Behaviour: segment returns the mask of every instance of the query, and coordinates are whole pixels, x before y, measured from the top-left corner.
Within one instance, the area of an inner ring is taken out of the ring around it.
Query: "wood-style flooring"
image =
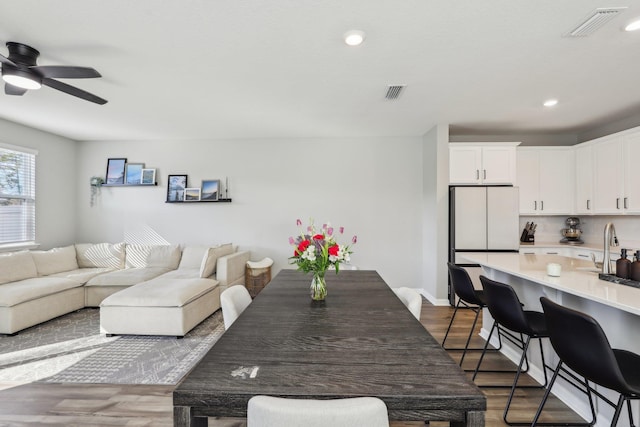
[[[172,386],[81,384],[61,384],[35,383],[20,385],[0,383],[0,426],[172,426]],[[451,307],[436,307],[423,299],[421,321],[427,330],[441,342],[453,311]],[[510,420],[526,421],[531,419],[541,399],[543,389],[518,389],[510,413]],[[484,388],[487,400],[486,426],[507,426],[501,419],[509,388]],[[543,422],[582,422],[580,418],[557,399],[553,398],[546,404]],[[457,346],[464,343],[472,321],[472,312],[462,309],[456,317],[456,325],[447,341],[447,346]],[[513,369],[514,365],[499,353],[492,353],[483,368]],[[509,385],[512,377],[504,374],[484,374],[476,380],[479,384],[504,382]],[[229,419],[221,420],[209,418],[209,427],[245,427],[244,419]],[[475,367],[479,351],[467,354],[464,367],[468,369]],[[411,427],[424,426],[423,422],[392,422],[390,427]],[[471,346],[481,346],[484,342],[476,336]],[[431,422],[432,427],[446,426],[447,423]],[[459,360],[460,352],[450,351],[454,359]]]

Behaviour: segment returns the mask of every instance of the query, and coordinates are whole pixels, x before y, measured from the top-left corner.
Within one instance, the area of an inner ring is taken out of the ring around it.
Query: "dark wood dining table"
[[[484,426],[486,400],[484,395],[401,302],[376,271],[342,271],[337,275],[330,271],[326,274],[328,294],[324,302],[313,302],[309,295],[310,276],[294,270],[282,270],[263,290],[173,392],[174,426],[207,426],[207,417],[246,417],[248,399],[257,394],[294,398],[325,399],[372,396],[382,399],[388,407],[389,420],[413,421],[448,420],[452,426]]]

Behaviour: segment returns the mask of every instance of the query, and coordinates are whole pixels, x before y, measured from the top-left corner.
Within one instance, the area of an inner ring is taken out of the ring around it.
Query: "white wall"
[[[447,278],[448,222],[449,146],[449,139],[448,126],[438,125],[430,130],[423,138],[423,165],[422,169],[423,189],[423,216],[422,221],[423,243],[423,253],[422,264],[425,295],[433,304],[447,304]]]
[[[57,246],[67,245],[75,241],[76,207],[76,185],[77,173],[75,169],[76,161],[76,142],[72,140],[41,131],[15,123],[0,119],[0,140],[8,144],[36,149],[39,153],[36,159],[36,240],[45,249]]]
[[[137,241],[200,244],[231,242],[251,251],[254,261],[268,256],[275,260],[274,273],[287,266],[287,258],[293,253],[287,237],[297,234],[295,222],[298,217],[305,223],[311,216],[319,223],[331,221],[333,226],[345,226],[345,244],[357,233],[358,239],[351,262],[363,269],[376,269],[391,286],[421,287],[422,245],[421,227],[422,187],[422,144],[420,138],[399,138],[195,141],[105,142],[81,142],[78,149],[78,241]],[[89,178],[95,175],[104,177],[109,157],[126,157],[129,162],[143,162],[148,167],[157,168],[158,187],[103,187],[96,207],[89,207]],[[232,203],[165,203],[167,174],[188,174],[189,186],[199,187],[202,179],[228,178]]]

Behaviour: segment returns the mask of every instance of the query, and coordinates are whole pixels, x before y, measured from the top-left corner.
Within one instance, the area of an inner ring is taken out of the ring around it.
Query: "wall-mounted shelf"
[[[232,198],[228,198],[228,199],[208,200],[204,200],[184,201],[165,201],[165,203],[183,203],[187,204],[198,203],[207,202],[212,203],[210,202],[228,203],[232,202]]]
[[[152,186],[157,186],[157,181],[156,183],[150,184],[103,184],[100,186],[105,187],[124,187],[139,186],[143,187]]]

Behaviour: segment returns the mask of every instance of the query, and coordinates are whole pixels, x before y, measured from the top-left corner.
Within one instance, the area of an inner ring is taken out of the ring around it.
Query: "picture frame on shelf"
[[[185,197],[185,190],[187,187],[187,175],[168,175],[167,192],[167,202],[183,202]]]
[[[215,201],[219,200],[220,196],[220,180],[216,179],[217,180],[203,180],[201,188],[201,201]]]
[[[191,187],[193,188],[185,188],[184,193],[184,200],[185,202],[189,202],[200,201],[201,199],[201,188]]]
[[[141,172],[141,179],[140,184],[145,185],[154,185],[155,183],[156,168],[143,168]]]
[[[125,182],[125,171],[127,159],[125,158],[109,158],[107,164],[107,168],[106,175],[105,184],[110,185],[123,185]]]
[[[125,181],[124,183],[129,185],[134,184],[141,184],[142,178],[142,171],[144,167],[144,163],[127,163],[125,169]]]

